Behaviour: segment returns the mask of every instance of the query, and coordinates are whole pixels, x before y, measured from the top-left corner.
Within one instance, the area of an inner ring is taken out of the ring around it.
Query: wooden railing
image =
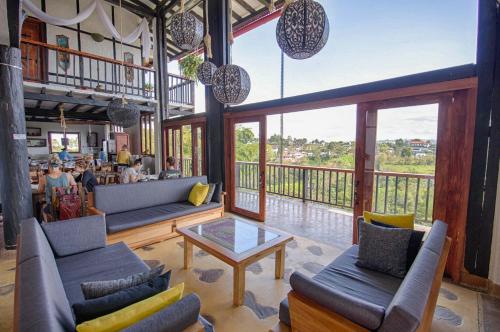
[[[107,93],[131,95],[154,99],[157,94],[155,86],[156,73],[154,69],[133,64],[129,64],[116,60],[84,52],[26,39],[21,39],[21,45],[23,57],[22,61],[23,67],[23,80],[32,81],[48,84],[59,84],[84,89],[91,89]],[[169,73],[169,102],[178,105],[194,106],[194,81]]]
[[[194,82],[184,77],[173,74],[169,74],[169,102],[172,104],[181,105],[185,105],[194,106],[195,100],[195,95]]]
[[[266,192],[309,201],[327,204],[341,208],[351,210],[354,202],[354,170],[333,168],[292,165],[287,165],[268,163],[266,167]],[[382,213],[415,213],[417,221],[427,223],[431,221],[434,195],[434,175],[429,175],[387,172],[375,172],[374,183],[373,202],[372,206],[374,211]],[[259,176],[258,162],[236,162],[235,179],[236,188],[240,188],[252,190],[258,190]]]

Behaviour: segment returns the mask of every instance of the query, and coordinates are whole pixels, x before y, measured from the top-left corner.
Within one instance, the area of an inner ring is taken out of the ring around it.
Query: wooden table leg
[[[235,306],[239,306],[243,304],[244,300],[245,286],[245,267],[242,265],[237,265],[239,266],[234,266],[233,273],[233,303]]]
[[[191,267],[193,258],[193,244],[191,243],[184,237],[184,269],[188,269]]]
[[[281,279],[284,277],[285,263],[285,256],[286,245],[283,245],[276,251],[275,256],[276,257],[275,264],[275,278],[277,279]]]

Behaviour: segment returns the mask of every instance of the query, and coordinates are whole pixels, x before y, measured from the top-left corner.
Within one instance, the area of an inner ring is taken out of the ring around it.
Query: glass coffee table
[[[261,225],[230,217],[207,222],[192,226],[177,229],[176,231],[184,237],[184,268],[188,269],[192,265],[193,255],[193,245],[202,249],[233,267],[233,304],[238,306],[243,304],[245,288],[245,270],[247,266],[271,254],[276,252],[275,269],[275,278],[280,279],[284,277],[285,254],[286,244],[294,238],[290,235]]]

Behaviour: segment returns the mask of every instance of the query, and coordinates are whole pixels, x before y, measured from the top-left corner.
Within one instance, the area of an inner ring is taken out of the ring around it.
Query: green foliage
[[[178,61],[180,70],[183,76],[194,81],[197,81],[197,71],[198,67],[202,62],[203,64],[203,59],[200,55],[190,54]]]

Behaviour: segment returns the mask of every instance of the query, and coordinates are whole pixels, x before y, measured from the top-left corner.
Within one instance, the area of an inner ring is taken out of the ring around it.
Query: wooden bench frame
[[[280,322],[269,331],[276,332],[287,332],[291,330],[292,332],[325,331],[331,331],[346,332],[350,331],[361,332],[367,332],[369,330],[332,311],[321,306],[312,300],[305,297],[291,290],[288,294],[288,299],[291,322],[291,329]],[[436,273],[433,277],[433,281],[420,326],[418,327],[417,332],[425,332],[430,331],[441,284],[451,243],[451,238],[447,237],[439,260],[439,264]]]
[[[165,220],[152,224],[134,228],[107,235],[107,244],[113,244],[119,242],[125,242],[131,249],[135,249],[175,237],[180,236],[176,231],[177,228],[185,227],[203,222],[224,217],[224,203],[226,193],[222,191],[221,200],[221,206],[216,208],[194,213],[184,216]],[[88,215],[101,215],[105,216],[105,212],[98,210],[95,206],[93,193],[88,193],[87,211]]]

